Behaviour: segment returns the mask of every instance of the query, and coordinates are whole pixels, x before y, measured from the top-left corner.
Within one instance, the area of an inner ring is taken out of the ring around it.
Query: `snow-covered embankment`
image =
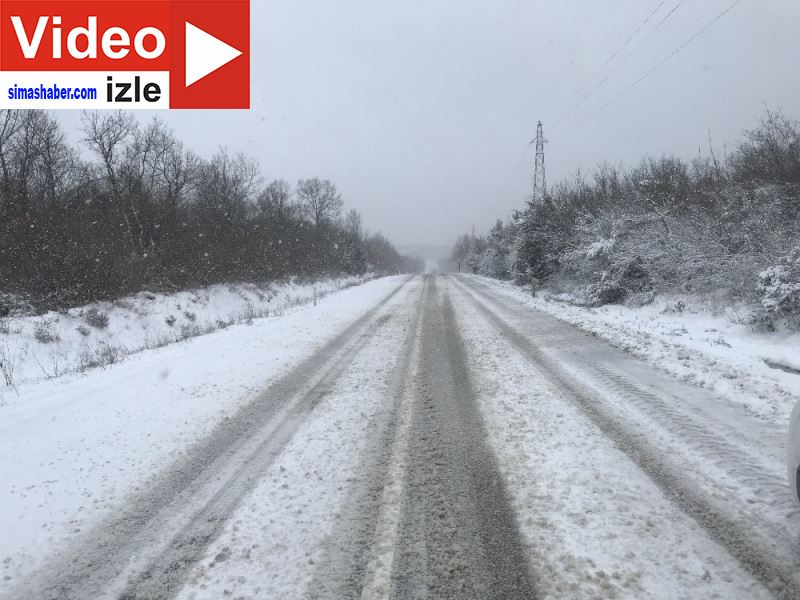
[[[119,362],[132,353],[161,347],[263,317],[281,315],[289,308],[315,302],[330,293],[364,283],[372,276],[354,276],[328,279],[309,283],[292,280],[284,283],[259,285],[251,284],[214,285],[206,288],[169,294],[141,293],[109,302],[101,302],[73,309],[36,316],[9,316],[0,320],[0,405],[3,400],[3,387],[16,389],[22,383],[74,373]]]

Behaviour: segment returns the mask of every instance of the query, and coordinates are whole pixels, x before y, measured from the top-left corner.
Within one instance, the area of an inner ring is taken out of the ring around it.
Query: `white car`
[[[793,411],[791,416],[788,439],[788,476],[791,491],[796,500],[800,501],[800,402],[798,402]]]

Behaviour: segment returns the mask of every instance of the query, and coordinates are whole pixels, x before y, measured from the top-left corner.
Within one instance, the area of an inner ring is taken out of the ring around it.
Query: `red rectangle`
[[[173,62],[171,70],[171,106],[178,108],[249,108],[250,98],[250,0],[172,0],[171,31],[176,48],[184,49],[181,58]],[[185,85],[187,57],[192,61],[191,48],[186,50],[186,27],[188,23],[240,51],[242,55],[209,74],[190,86]]]
[[[250,6],[248,0],[0,0],[0,71],[124,71],[137,72],[170,71],[170,106],[177,108],[249,108],[250,82]]]

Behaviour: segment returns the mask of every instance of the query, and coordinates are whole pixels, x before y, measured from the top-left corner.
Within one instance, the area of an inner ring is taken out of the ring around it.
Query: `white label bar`
[[[1,71],[0,76],[0,108],[9,109],[169,109],[169,71],[133,72],[71,72]]]

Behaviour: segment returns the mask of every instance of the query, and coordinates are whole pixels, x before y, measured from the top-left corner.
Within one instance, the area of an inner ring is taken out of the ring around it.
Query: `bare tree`
[[[102,115],[96,112],[83,114],[83,132],[85,136],[84,140],[89,146],[100,158],[107,177],[112,194],[115,200],[120,200],[121,194],[118,181],[118,169],[121,161],[124,157],[124,144],[137,127],[134,117],[130,113],[118,112]]]
[[[0,182],[0,197],[3,202],[3,212],[5,216],[9,215],[11,211],[12,196],[13,190],[12,161],[10,160],[11,144],[20,126],[20,111],[12,110],[3,110],[0,117],[0,167],[2,178]]]
[[[262,192],[257,199],[257,203],[260,210],[265,214],[280,221],[285,219],[291,215],[293,207],[291,203],[292,197],[289,183],[280,179],[272,181]]]
[[[19,119],[19,126],[10,146],[11,150],[13,170],[13,183],[11,195],[14,211],[18,215],[23,215],[29,213],[32,188],[31,184],[36,175],[39,156],[39,143],[45,133],[49,120],[45,112],[39,111],[24,111]]]
[[[169,223],[174,225],[177,219],[178,209],[187,196],[189,189],[197,174],[200,161],[196,154],[190,150],[185,150],[182,143],[173,136],[172,132],[168,132],[161,138],[159,151],[155,160],[154,168],[158,174],[158,191],[161,201],[161,207]]]
[[[35,111],[0,111],[0,289],[29,295],[39,308],[50,309],[117,297],[144,289],[179,289],[183,287],[240,280],[248,281],[299,274],[310,276],[365,272],[367,264],[359,214],[351,212],[345,224],[339,220],[342,200],[331,182],[311,179],[304,189],[305,206],[317,229],[301,216],[288,183],[274,180],[258,197],[262,211],[256,209],[256,191],[261,185],[258,164],[250,157],[221,150],[208,160],[198,158],[158,119],[141,126],[129,113],[83,114],[83,138],[95,158],[87,161],[69,144],[56,119],[47,112]],[[371,241],[373,264],[393,272],[403,266],[398,254],[382,240]]]
[[[739,179],[747,181],[800,182],[800,123],[788,118],[779,112],[768,111],[758,127],[746,133],[746,140],[739,146],[737,154],[733,157],[732,162]]]
[[[344,227],[346,232],[353,237],[360,240],[363,236],[362,225],[362,216],[357,210],[351,209],[346,215],[344,221]]]
[[[141,225],[137,233],[131,223],[131,210],[123,204],[122,186],[120,182],[120,167],[125,156],[125,143],[137,128],[137,123],[132,114],[121,111],[102,115],[96,112],[83,114],[83,132],[85,136],[84,141],[98,155],[101,160],[109,190],[109,194],[112,204],[111,208],[119,213],[124,222],[126,236],[129,244],[132,249],[137,247],[136,240],[138,239],[140,248],[142,234]]]
[[[325,223],[333,222],[339,217],[343,205],[343,201],[334,184],[327,180],[321,180],[317,178],[299,180],[297,187],[297,195],[304,212],[318,229]]]
[[[68,188],[75,183],[77,172],[76,166],[78,162],[77,154],[67,143],[64,135],[58,123],[55,119],[46,116],[42,124],[41,131],[35,142],[40,165],[39,174],[41,181],[39,194],[43,204],[55,209]]]
[[[242,222],[246,219],[251,198],[260,178],[258,164],[252,159],[243,154],[230,155],[226,149],[220,149],[210,161],[201,163],[195,183],[196,206],[203,212],[203,218],[217,221],[221,225],[227,223]]]

